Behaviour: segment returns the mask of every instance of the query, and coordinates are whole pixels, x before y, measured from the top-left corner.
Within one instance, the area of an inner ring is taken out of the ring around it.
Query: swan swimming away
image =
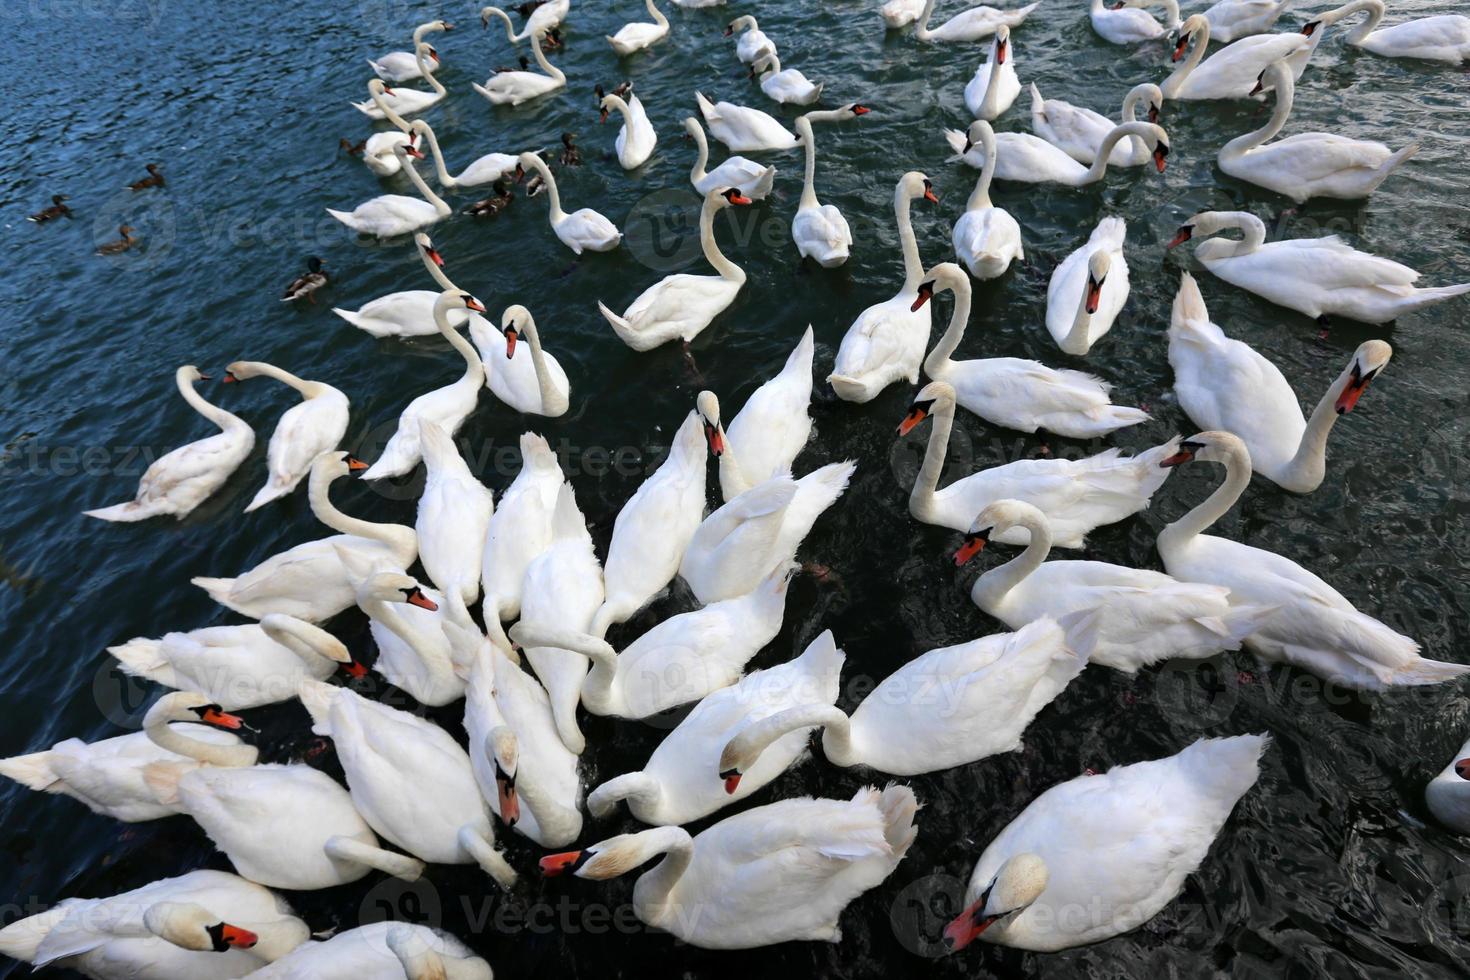
[[[1129,0],[1108,8],[1102,0],[1091,0],[1089,12],[1090,21],[1095,32],[1105,40],[1116,45],[1132,44],[1161,37],[1181,26],[1180,12],[1177,0]],[[1155,5],[1165,7],[1166,21],[1161,23],[1140,8]]]
[[[528,567],[550,544],[556,503],[565,479],[556,456],[543,436],[526,431],[519,439],[521,468],[510,486],[504,491],[488,525],[484,546],[481,579],[483,588],[482,613],[490,640],[506,651],[513,649],[501,623],[520,616],[525,573]]]
[[[418,231],[452,215],[451,207],[432,190],[409,162],[410,158],[423,160],[424,156],[414,145],[400,144],[393,147],[393,154],[421,197],[393,194],[381,195],[358,205],[351,213],[325,208],[327,213],[358,233],[383,238],[389,238]]]
[[[733,153],[795,149],[801,140],[785,128],[781,122],[763,111],[722,101],[713,104],[700,92],[696,92],[697,105],[711,135],[724,144]]]
[[[442,271],[444,260],[426,232],[417,232],[414,237],[417,252],[424,266],[439,287],[435,290],[407,290],[384,295],[369,302],[356,311],[335,308],[331,311],[353,326],[376,338],[430,336],[439,333],[432,311],[443,290],[458,290]],[[472,323],[478,321],[488,323],[484,318],[465,310],[449,310],[450,324],[457,328],[463,326],[467,319]]]
[[[1441,14],[1407,21],[1379,30],[1386,7],[1381,1],[1367,4],[1369,18],[1345,37],[1346,43],[1384,57],[1432,60],[1461,64],[1470,56],[1470,18],[1462,14]]]
[[[633,170],[645,164],[652,154],[657,142],[656,134],[637,95],[630,91],[626,100],[615,94],[604,95],[600,101],[600,118],[604,122],[611,111],[619,111],[624,121],[615,140],[615,151],[620,164],[624,170]]]
[[[547,60],[542,49],[545,30],[532,30],[528,27],[531,38],[532,53],[540,72],[525,70],[500,71],[490,76],[484,84],[472,83],[470,87],[493,105],[518,106],[533,99],[541,97],[566,87],[566,74]],[[508,16],[496,8],[487,8],[505,18],[507,34],[514,44],[518,39],[512,36],[512,28]]]
[[[783,69],[777,54],[773,51],[764,55],[752,66],[751,73],[753,77],[758,76],[761,89],[772,100],[782,104],[809,105],[816,102],[820,97],[824,86],[820,83],[813,84],[803,73],[796,69]]]
[[[579,257],[584,251],[605,252],[617,248],[623,236],[614,224],[602,214],[590,208],[583,208],[569,214],[562,209],[558,185],[544,161],[536,153],[524,152],[518,157],[523,170],[535,171],[545,186],[549,204],[549,220],[554,232],[561,241]]]

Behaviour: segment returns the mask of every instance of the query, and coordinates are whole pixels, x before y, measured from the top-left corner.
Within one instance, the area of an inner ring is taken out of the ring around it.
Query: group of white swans
[[[1328,26],[1355,12],[1369,16],[1346,40],[1381,55],[1460,61],[1470,49],[1470,19],[1442,15],[1381,30],[1382,0],[1353,0],[1290,34],[1267,33],[1291,0],[1226,0],[1181,22],[1173,0],[1161,25],[1139,0],[1090,7],[1095,32],[1117,45],[1179,33],[1174,76],[1129,90],[1120,122],[1031,90],[1031,134],[993,131],[1020,93],[1013,33],[1036,8],[974,7],[931,29],[934,0],[887,0],[882,20],[927,42],[990,42],[990,55],[963,93],[975,121],[947,141],[981,175],[952,232],[956,261],[924,266],[909,209],[938,198],[923,172],[904,173],[893,197],[905,276],[897,295],[862,312],[841,341],[828,381],[840,399],[861,402],[927,375],[898,431],[932,423],[908,507],[915,520],[961,531],[960,565],[996,542],[1025,549],[973,582],[972,601],[1013,630],[926,652],[895,670],[850,711],[837,707],[845,656],[827,629],[791,661],[746,674],[746,665],[780,632],[801,542],[848,488],[852,461],[792,472],[810,437],[816,342],[809,326],[784,364],[731,418],[706,390],[679,424],[668,456],[623,506],[600,559],[570,483],[544,437],[522,435],[520,472],[498,500],[472,473],[454,441],[485,389],[518,414],[558,417],[570,408],[570,381],[520,304],[498,317],[450,280],[426,229],[451,211],[413,167],[429,151],[443,189],[539,175],[557,237],[576,253],[617,248],[622,234],[596,210],[563,211],[556,181],[539,152],[489,153],[452,177],[424,112],[446,96],[427,35],[452,29],[440,20],[416,28],[412,48],[375,59],[364,112],[393,126],[365,143],[362,160],[379,177],[404,173],[421,196],[383,195],[335,217],[365,234],[413,237],[435,290],[403,290],[335,314],[374,337],[442,336],[465,362],[460,378],[413,399],[370,467],[339,450],[350,423],[348,395],[265,362],[234,361],[222,381],[274,378],[301,395],[276,424],[251,512],[290,495],[304,479],[311,512],[331,530],[232,577],[193,581],[250,622],[129,640],[109,649],[123,670],[168,688],[136,733],[0,760],[0,774],[124,822],[191,816],[238,872],[196,871],[104,899],[71,900],[0,929],[0,953],[97,977],[490,978],[490,966],[453,937],[423,926],[369,924],[320,941],[273,891],[329,888],[379,873],[414,880],[428,864],[474,864],[505,889],[518,875],[496,844],[496,821],[546,848],[566,847],[621,804],[648,829],[542,858],[541,872],[611,879],[657,860],[632,890],[638,917],[694,945],[725,950],[793,940],[839,940],[842,909],[892,874],[916,836],[919,802],[909,787],[861,788],[849,799],[785,799],[727,816],[694,836],[682,827],[755,794],[804,758],[816,728],[828,763],[904,778],[1016,751],[1030,722],[1091,664],[1126,672],[1242,648],[1364,691],[1456,680],[1470,667],[1435,661],[1290,558],[1207,533],[1259,475],[1296,494],[1324,483],[1329,433],[1390,361],[1388,343],[1363,342],[1308,416],[1277,366],[1212,322],[1195,279],[1182,275],[1166,339],[1179,405],[1203,431],[1138,454],[1020,460],[939,484],[958,407],[1003,428],[1086,440],[1147,421],[1145,410],[1115,405],[1098,377],[1009,356],[954,361],[971,315],[972,279],[995,279],[1024,254],[1019,222],[991,201],[991,180],[1093,184],[1111,167],[1165,166],[1171,143],[1156,119],[1168,101],[1275,93],[1270,122],[1220,149],[1221,170],[1295,199],[1366,196],[1414,151],[1312,132],[1279,140],[1302,72]],[[1199,740],[1175,755],[1076,778],[1044,791],[983,850],[945,941],[956,950],[977,939],[1046,952],[1107,939],[1142,924],[1176,897],[1259,772],[1265,735]],[[685,128],[696,144],[701,248],[715,275],[671,274],[619,312],[597,304],[618,337],[636,351],[695,337],[730,305],[747,280],[713,238],[718,211],[768,198],[776,169],[733,155],[711,171],[705,129],[734,153],[805,149],[805,178],[791,233],[800,255],[827,269],[847,262],[854,238],[839,210],[816,199],[813,123],[860,119],[863,104],[806,112],[790,130],[772,115],[698,94]],[[1207,240],[1196,255],[1215,276],[1306,315],[1383,322],[1470,288],[1415,289],[1415,271],[1328,238],[1270,242],[1254,214],[1202,212],[1182,224],[1172,245],[1239,228],[1241,241]],[[179,394],[220,431],[154,461],[130,502],[86,512],[110,522],[186,516],[219,491],[255,448],[251,425],[199,395],[197,367],[176,371]],[[1058,348],[1079,357],[1105,339],[1130,293],[1124,221],[1108,215],[1052,275],[1043,319]],[[1157,536],[1164,572],[1087,560],[1048,560],[1051,548],[1080,549],[1090,531],[1143,511],[1174,468],[1195,460],[1224,467],[1220,487]],[[583,797],[579,712],[641,720],[689,707],[639,770],[611,776]],[[347,786],[302,762],[262,764],[237,712],[295,698],[336,748]],[[378,674],[426,706],[463,703],[467,747],[433,722],[330,681],[368,673],[322,624],[355,605],[369,618]],[[541,45],[569,17],[570,0],[529,9],[522,33],[498,7],[480,12],[530,47],[541,72],[501,70],[476,90],[494,103],[517,104],[566,86]],[[400,477],[424,463],[427,475],[413,525],[369,522],[339,511],[329,492],[338,479]],[[775,102],[809,106],[823,89],[787,68],[753,16],[729,21],[737,56]],[[627,89],[600,98],[625,121],[613,151],[629,171],[649,160],[657,140],[641,101]],[[679,578],[696,602],[617,650],[604,638]],[[1426,797],[1439,820],[1470,833],[1470,758],[1436,777]],[[631,23],[606,38],[620,58],[666,39],[670,19],[649,0],[650,23]],[[930,350],[933,300],[952,294],[951,322]],[[709,457],[716,457],[721,506],[706,514]],[[1205,59],[1209,39],[1235,41]],[[389,87],[421,77],[429,91]]]

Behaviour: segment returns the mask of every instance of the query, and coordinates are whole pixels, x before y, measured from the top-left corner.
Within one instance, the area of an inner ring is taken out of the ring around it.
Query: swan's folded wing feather
[[[1311,283],[1319,292],[1375,286],[1409,286],[1418,279],[1420,273],[1404,265],[1354,249],[1337,236],[1313,239],[1295,239],[1264,245],[1255,252],[1243,257],[1254,259],[1264,268],[1272,270],[1273,276],[1286,280],[1298,280]]]

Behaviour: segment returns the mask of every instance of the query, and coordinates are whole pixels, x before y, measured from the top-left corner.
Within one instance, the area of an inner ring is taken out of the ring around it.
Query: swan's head
[[[506,341],[506,359],[513,359],[519,336],[526,333],[528,329],[534,330],[534,325],[531,314],[527,308],[518,304],[506,308],[502,316],[501,331]]]
[[[578,877],[595,880],[604,880],[614,878],[633,870],[666,849],[663,845],[672,832],[687,841],[687,835],[675,828],[656,828],[638,833],[618,835],[578,851],[564,852],[543,857],[539,862],[543,875],[548,877],[571,873]]]
[[[519,819],[519,800],[515,784],[518,765],[518,742],[515,734],[508,726],[499,725],[487,735],[485,747],[486,756],[492,763],[497,791],[500,819],[512,827]]]
[[[1161,127],[1155,124],[1144,124],[1150,132],[1143,138],[1151,147],[1151,156],[1156,168],[1157,172],[1162,173],[1166,170],[1166,162],[1171,149],[1167,132]]]
[[[850,103],[839,108],[837,111],[842,112],[847,112],[854,116],[860,116],[868,114],[873,110],[869,107],[860,103]]]
[[[1196,214],[1180,225],[1173,239],[1168,243],[1167,248],[1172,249],[1197,237],[1202,238],[1207,237],[1215,233],[1225,226],[1220,212],[1207,211]]]
[[[1135,86],[1128,94],[1125,100],[1125,107],[1137,107],[1139,103],[1144,103],[1147,107],[1145,113],[1146,121],[1152,124],[1157,124],[1164,102],[1163,92],[1157,84],[1145,82]]]
[[[228,363],[221,382],[228,384],[238,383],[249,379],[258,376],[259,372],[258,362],[242,361]]]
[[[407,159],[421,160],[425,159],[423,152],[418,148],[416,140],[411,136],[409,140],[395,145],[393,149],[393,153],[403,165],[407,166]]]
[[[370,94],[375,95],[387,95],[391,96],[395,94],[392,90],[385,82],[380,79],[373,79],[368,84]]]
[[[1009,27],[1003,23],[996,31],[993,42],[993,51],[992,60],[997,65],[1005,65],[1009,56]]]
[[[434,22],[434,26],[441,32],[449,32],[454,30],[454,24],[441,19]]]
[[[768,52],[753,63],[748,74],[750,78],[765,74],[767,71],[780,72],[781,68],[778,55],[774,52]]]
[[[369,465],[343,451],[333,451],[320,454],[312,463],[311,474],[313,480],[330,482],[354,472],[359,472],[367,470]]]
[[[1033,904],[1047,888],[1049,875],[1045,860],[1033,853],[1022,853],[1008,859],[995,877],[974,902],[945,927],[944,936],[946,946],[955,951],[963,949],[991,927],[998,924],[1004,929],[1007,921]]]
[[[946,262],[935,266],[924,275],[923,280],[917,288],[917,297],[911,306],[911,312],[919,310],[932,299],[937,292],[957,290],[968,287],[968,276],[954,263]]]
[[[711,455],[718,457],[724,453],[724,435],[721,426],[720,405],[717,397],[712,391],[704,390],[699,393],[696,400],[696,407],[700,417]]]
[[[956,566],[962,566],[982,551],[993,538],[1018,525],[1044,523],[1046,517],[1033,505],[1017,500],[1007,499],[993,502],[982,509],[972,522],[960,546],[953,555]]]
[[[965,145],[961,155],[968,154],[975,145],[990,146],[994,140],[994,130],[987,121],[977,119],[970,124],[966,132]]]
[[[1221,431],[1206,431],[1180,441],[1177,452],[1159,462],[1162,468],[1171,468],[1192,461],[1227,463],[1234,459],[1243,457],[1245,461],[1249,462],[1249,452],[1243,441],[1232,433]]]
[[[1202,30],[1208,32],[1208,20],[1202,14],[1195,14],[1186,19],[1180,27],[1177,41],[1171,60],[1176,63],[1183,57],[1185,52],[1189,47],[1195,32]]]
[[[749,29],[757,29],[758,25],[755,17],[748,15],[744,15],[729,22],[723,32],[724,36],[729,37],[736,33]]]
[[[225,712],[220,705],[200,693],[180,691],[166,695],[153,705],[144,717],[144,726],[148,727],[173,722],[191,722],[207,724],[220,729],[239,730],[246,727],[241,717]]]
[[[1457,758],[1442,770],[1428,785],[1425,790],[1426,803],[1436,819],[1446,826],[1462,834],[1470,833],[1470,741],[1460,748]]]
[[[176,378],[184,384],[192,384],[197,382],[210,380],[210,376],[203,374],[195,365],[185,365],[177,369],[176,374]]]
[[[439,607],[437,603],[426,595],[418,582],[412,577],[397,571],[377,571],[366,577],[358,587],[357,593],[360,600],[374,600],[384,602],[406,603],[431,612],[438,611]]]
[[[900,185],[907,197],[914,199],[921,197],[932,203],[938,203],[938,197],[929,178],[923,173],[916,171],[910,171],[901,178]]]
[[[319,627],[292,616],[272,612],[261,618],[260,625],[265,634],[274,641],[288,648],[310,664],[320,657],[346,666],[353,663],[351,655],[346,646],[338,639]]]
[[[444,311],[455,309],[463,309],[480,313],[488,312],[486,308],[477,298],[467,292],[455,290],[445,290],[436,301],[435,308]]]
[[[696,140],[701,139],[704,135],[703,130],[698,120],[693,115],[685,118],[683,126],[686,132],[686,138]]]
[[[414,235],[414,240],[423,257],[441,269],[445,264],[441,254],[435,248],[429,235],[423,232],[419,232]]]
[[[1290,66],[1282,59],[1269,65],[1258,75],[1255,85],[1248,94],[1254,96],[1261,94],[1268,87],[1281,91],[1293,83]]]
[[[737,187],[711,190],[709,198],[719,210],[731,206],[748,206],[753,204],[753,200],[741,193]]]
[[[198,952],[223,952],[233,949],[251,949],[260,939],[255,933],[222,921],[219,916],[194,903],[160,902],[145,910],[143,917],[145,927],[155,935],[181,948]]]
[[[898,435],[905,436],[928,417],[937,404],[946,403],[952,404],[955,396],[953,387],[944,381],[933,381],[920,390],[915,397],[898,428]]]
[[[1343,385],[1335,404],[1337,415],[1346,414],[1354,409],[1359,399],[1370,383],[1388,363],[1392,355],[1392,348],[1388,343],[1378,340],[1368,340],[1358,347],[1348,368],[1344,373]]]
[[[1095,314],[1099,308],[1102,289],[1111,267],[1111,257],[1108,250],[1100,248],[1091,253],[1088,260],[1088,273],[1084,293],[1085,310],[1089,314]]]

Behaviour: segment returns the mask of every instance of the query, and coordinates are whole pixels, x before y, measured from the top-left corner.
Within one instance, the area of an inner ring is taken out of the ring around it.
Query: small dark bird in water
[[[350,156],[357,156],[363,154],[366,144],[366,139],[355,144],[351,143],[348,139],[344,138],[339,140],[339,148]]]
[[[145,168],[151,176],[129,184],[130,189],[135,192],[154,187],[162,187],[165,183],[165,179],[158,165],[150,162]]]
[[[514,7],[510,8],[516,12],[523,18],[527,17],[546,2],[548,0],[527,0]]]
[[[492,186],[494,195],[475,202],[464,208],[462,213],[477,217],[495,217],[508,207],[513,199],[513,195],[507,186],[501,181],[496,181]]]
[[[530,63],[528,57],[521,55],[518,60],[519,67],[497,66],[494,70],[495,74],[517,71],[528,71],[530,68]]]
[[[542,43],[547,50],[556,50],[564,47],[559,28],[553,28],[542,35]]]
[[[568,132],[562,132],[561,137],[563,148],[558,161],[565,166],[578,166],[583,162],[580,150],[575,144],[575,134]]]
[[[315,304],[314,292],[328,284],[329,280],[321,259],[315,256],[307,258],[307,271],[293,280],[282,295],[282,302],[291,302],[304,297]]]
[[[135,246],[139,240],[133,237],[131,233],[134,229],[130,226],[124,225],[119,228],[121,240],[107,243],[99,247],[96,254],[104,256],[116,255],[129,250]]]
[[[37,223],[44,223],[60,217],[72,218],[73,214],[70,208],[64,202],[69,199],[64,195],[53,195],[51,206],[29,216],[28,220]]]

